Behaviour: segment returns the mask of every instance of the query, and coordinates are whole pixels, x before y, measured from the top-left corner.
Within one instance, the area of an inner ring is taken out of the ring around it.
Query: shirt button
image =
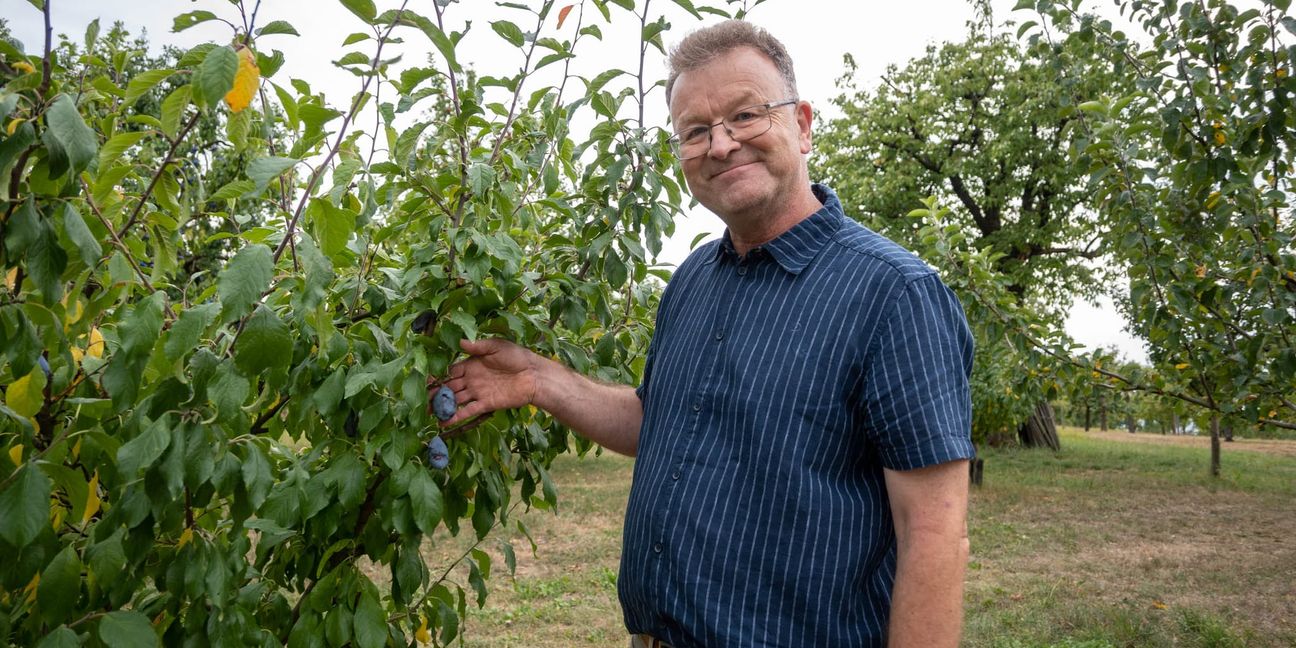
[[[718,341],[723,339],[724,334],[723,331],[716,331],[714,335],[714,339]]]
[[[681,475],[680,471],[674,471],[672,475],[672,480],[678,480],[680,479]]]
[[[653,552],[657,554],[662,553],[663,549],[662,543],[658,542],[653,545]]]
[[[748,270],[746,266],[740,266],[737,271],[740,276],[742,275],[746,275]]]
[[[700,402],[695,402],[692,406],[693,411],[700,411],[701,407],[702,407]]]

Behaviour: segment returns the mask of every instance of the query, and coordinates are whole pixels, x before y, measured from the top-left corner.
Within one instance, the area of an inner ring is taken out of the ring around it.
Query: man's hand
[[[497,339],[486,339],[478,341],[461,340],[461,347],[470,357],[451,366],[449,372],[449,379],[442,383],[429,376],[428,383],[430,393],[443,383],[454,391],[458,408],[455,416],[442,422],[442,426],[453,426],[501,409],[511,409],[534,403],[537,390],[536,354],[513,343]]]
[[[577,433],[618,453],[634,456],[637,450],[639,432],[643,417],[642,404],[633,387],[598,382],[577,373],[555,361],[505,340],[487,339],[474,342],[465,340],[460,345],[470,357],[451,366],[448,379],[443,383],[430,376],[428,383],[430,393],[443,384],[455,392],[458,408],[455,416],[442,422],[454,434],[468,429],[494,411],[532,405],[546,411]]]

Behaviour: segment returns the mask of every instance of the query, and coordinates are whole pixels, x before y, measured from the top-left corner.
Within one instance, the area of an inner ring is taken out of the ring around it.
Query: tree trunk
[[[1181,432],[1181,428],[1179,420],[1179,417],[1177,413],[1172,413],[1171,418],[1171,433],[1178,436]]]
[[[1019,439],[1023,446],[1030,447],[1047,447],[1055,451],[1060,450],[1060,442],[1058,437],[1052,408],[1047,401],[1042,401],[1028,419],[1019,427]]]
[[[1107,409],[1105,400],[1100,403],[1100,430],[1105,432],[1108,428],[1107,415]]]
[[[1137,430],[1136,420],[1132,414],[1127,414],[1126,421],[1127,430],[1131,434],[1135,434]]]
[[[1220,441],[1220,425],[1219,416],[1216,415],[1211,417],[1211,475],[1214,477],[1220,477],[1220,454],[1221,450]]]
[[[1086,432],[1090,430],[1091,424],[1091,410],[1090,403],[1086,401],[1084,408],[1084,429]]]
[[[1231,423],[1223,426],[1222,430],[1224,442],[1234,442],[1234,433],[1233,426]]]

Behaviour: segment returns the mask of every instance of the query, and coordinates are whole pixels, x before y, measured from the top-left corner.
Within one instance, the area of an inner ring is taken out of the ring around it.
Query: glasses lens
[[[772,121],[770,117],[770,108],[766,105],[756,105],[743,108],[737,111],[724,120],[724,124],[730,136],[737,141],[746,141],[761,135],[768,131],[772,125]]]

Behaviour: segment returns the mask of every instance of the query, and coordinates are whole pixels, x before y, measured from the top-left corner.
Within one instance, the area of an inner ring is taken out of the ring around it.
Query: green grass
[[[1079,648],[1296,646],[1296,476],[1296,456],[1274,456],[1225,448],[1221,478],[1208,476],[1209,456],[1203,449],[1101,440],[1064,428],[1062,452],[984,449],[985,484],[972,492],[969,529],[973,548],[966,581],[965,646],[995,648]],[[609,454],[595,458],[562,457],[551,471],[561,491],[559,513],[533,511],[521,516],[539,548],[533,557],[527,540],[515,532],[504,535],[517,547],[518,575],[512,580],[497,566],[486,608],[469,612],[464,645],[471,648],[621,646],[626,643],[616,591],[623,513],[634,461]],[[439,571],[463,550],[446,541],[428,552],[428,565]]]

